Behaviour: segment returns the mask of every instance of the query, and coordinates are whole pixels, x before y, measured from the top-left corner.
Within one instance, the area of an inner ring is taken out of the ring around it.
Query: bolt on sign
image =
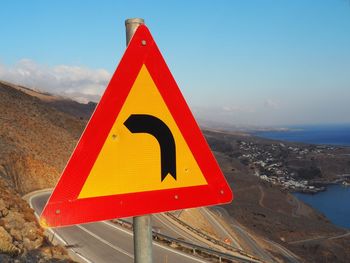
[[[118,218],[127,217],[187,208],[226,203],[232,201],[232,193],[211,151],[160,52],[146,25],[140,25],[127,48],[124,55],[78,143],[57,185],[43,210],[40,221],[42,225],[50,227],[62,226]]]

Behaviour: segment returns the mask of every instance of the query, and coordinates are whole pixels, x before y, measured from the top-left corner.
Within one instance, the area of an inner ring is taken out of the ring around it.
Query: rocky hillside
[[[35,218],[33,211],[23,199],[14,191],[9,186],[3,179],[0,179],[0,258],[0,262],[21,262],[25,263],[48,262],[72,262],[67,255],[66,251],[61,247],[51,245],[43,234],[43,230],[38,224]]]
[[[42,228],[38,225],[33,211],[21,197],[25,193],[38,189],[54,186],[69,156],[85,125],[84,111],[80,114],[76,111],[77,115],[69,115],[62,110],[55,109],[61,100],[66,105],[75,105],[75,102],[43,93],[38,92],[0,81],[0,262],[71,262],[64,248],[51,245],[43,234]]]
[[[74,104],[76,103],[45,94],[36,92],[6,83],[0,82],[0,177],[4,178],[18,193],[23,194],[37,189],[54,186],[70,155],[86,123],[85,119],[86,115],[71,115],[61,110],[55,109],[61,105]],[[61,104],[57,103],[60,99]]]

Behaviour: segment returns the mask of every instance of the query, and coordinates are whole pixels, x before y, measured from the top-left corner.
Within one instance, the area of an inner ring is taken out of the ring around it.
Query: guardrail
[[[207,248],[174,238],[158,233],[154,233],[152,237],[156,240],[159,240],[171,246],[176,248],[177,245],[180,250],[181,250],[194,255],[198,255],[206,259],[212,259],[219,262],[250,262],[252,261],[239,259],[237,257],[222,252]]]
[[[251,258],[251,260],[247,259],[243,259],[239,257],[225,253],[212,249],[193,244],[185,241],[170,237],[166,235],[159,233],[155,231],[152,231],[153,239],[161,242],[166,244],[175,249],[177,249],[190,254],[199,256],[207,260],[218,262],[261,262],[260,260],[254,259],[249,256],[243,255],[246,257]],[[133,227],[131,223],[122,219],[116,219],[111,221],[131,230]]]
[[[239,249],[235,248],[232,246],[228,244],[214,238],[208,235],[197,229],[192,227],[169,212],[166,212],[165,214],[180,224],[185,227],[192,232],[193,232],[203,238],[213,243],[233,252],[238,253],[243,256],[251,259],[252,261],[257,262],[262,262],[261,260],[250,255]]]

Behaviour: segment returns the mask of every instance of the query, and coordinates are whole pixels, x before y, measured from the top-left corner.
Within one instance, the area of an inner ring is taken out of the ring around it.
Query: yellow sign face
[[[91,170],[79,195],[78,199],[103,196],[178,188],[203,185],[207,185],[207,182],[180,131],[150,75],[145,65],[143,65],[117,118]],[[169,174],[161,179],[161,149],[159,141],[153,136],[147,133],[133,133],[125,126],[125,122],[130,116],[136,114],[152,116],[162,121],[170,130],[175,142],[176,177]]]

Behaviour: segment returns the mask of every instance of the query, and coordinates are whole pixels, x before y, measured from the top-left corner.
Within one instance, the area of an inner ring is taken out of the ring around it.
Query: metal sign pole
[[[133,230],[134,238],[133,236],[134,244],[134,263],[153,263],[152,248],[152,234],[151,219],[151,215],[145,215],[141,216],[133,217]],[[131,19],[127,19],[125,22],[126,30],[126,45],[128,45],[132,37],[136,30],[139,25],[144,24],[144,20],[141,18],[135,18]]]
[[[134,263],[153,263],[152,248],[152,234],[151,219],[151,215],[145,215],[143,216],[133,217],[133,222],[134,244]]]
[[[125,20],[126,34],[126,45],[127,47],[131,39],[139,25],[145,24],[144,23],[144,19],[140,18],[133,18]]]

